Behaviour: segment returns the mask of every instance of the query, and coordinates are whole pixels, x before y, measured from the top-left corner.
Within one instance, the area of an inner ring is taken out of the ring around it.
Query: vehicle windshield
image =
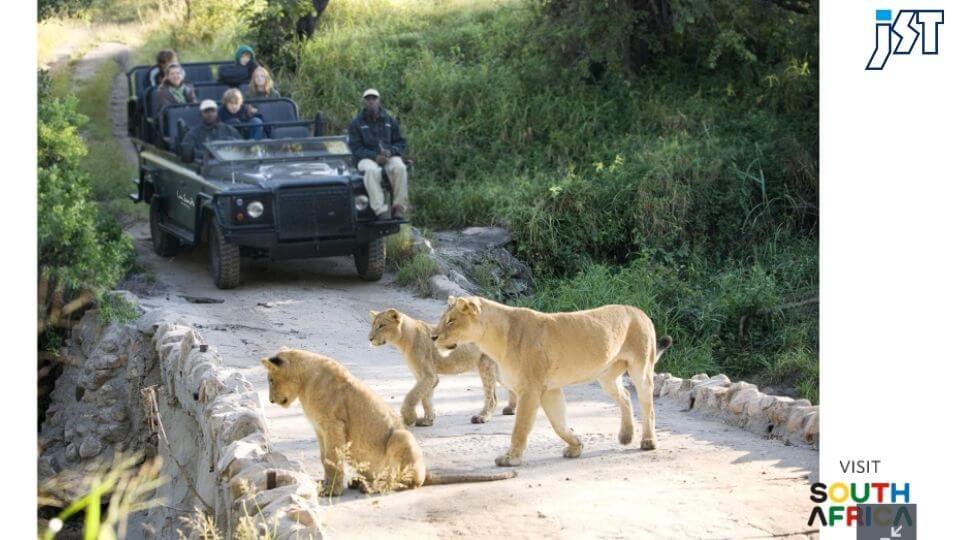
[[[324,138],[292,139],[249,141],[241,141],[233,140],[208,142],[206,146],[217,160],[222,161],[255,160],[301,157],[325,157],[344,156],[350,154],[346,139],[341,137]]]

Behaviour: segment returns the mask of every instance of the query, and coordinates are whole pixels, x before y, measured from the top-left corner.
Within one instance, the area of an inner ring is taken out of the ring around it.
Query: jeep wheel
[[[240,281],[240,258],[239,245],[225,243],[222,231],[215,217],[211,217],[209,229],[208,244],[211,261],[211,269],[215,285],[220,289],[231,289],[237,287]]]
[[[179,246],[179,241],[176,237],[160,228],[160,224],[162,221],[159,197],[155,195],[151,198],[150,205],[149,219],[152,247],[154,252],[158,255],[164,257],[169,257],[177,254]]]
[[[366,281],[378,281],[384,273],[386,256],[386,244],[384,238],[378,238],[356,249],[354,253],[354,259],[357,270],[361,278]]]

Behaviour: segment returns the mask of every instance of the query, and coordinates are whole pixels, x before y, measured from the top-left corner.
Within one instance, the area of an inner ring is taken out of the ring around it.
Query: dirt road
[[[330,538],[439,538],[462,537],[561,538],[804,538],[810,505],[807,486],[818,474],[818,453],[810,448],[787,446],[679,409],[674,401],[657,400],[659,449],[641,453],[637,442],[626,448],[617,444],[618,408],[594,385],[580,385],[567,390],[569,423],[584,439],[585,451],[578,460],[560,458],[563,445],[540,413],[518,479],[486,484],[434,486],[408,492],[372,497],[354,493],[326,501],[325,526]],[[436,321],[444,302],[419,298],[392,284],[389,274],[379,283],[360,282],[349,258],[273,263],[248,261],[243,264],[244,283],[238,290],[220,291],[213,286],[204,250],[164,260],[150,251],[148,226],[140,222],[130,227],[141,263],[156,282],[131,284],[145,307],[171,310],[198,327],[227,364],[241,371],[260,392],[275,448],[296,459],[319,480],[322,473],[315,438],[298,404],[286,410],[268,403],[265,374],[258,361],[283,345],[310,349],[336,358],[396,408],[414,382],[398,352],[388,346],[372,349],[366,338],[369,327],[368,311],[393,307],[419,318]],[[439,418],[432,427],[414,428],[430,467],[450,471],[492,470],[494,457],[506,449],[514,417],[496,416],[490,424],[472,425],[468,419],[479,410],[483,392],[476,374],[442,378],[434,396]],[[198,304],[187,301],[184,296],[216,298],[223,303]]]

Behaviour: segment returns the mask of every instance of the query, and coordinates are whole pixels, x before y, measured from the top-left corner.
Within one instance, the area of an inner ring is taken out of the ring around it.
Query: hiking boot
[[[405,212],[402,206],[398,205],[394,205],[392,209],[392,214],[394,219],[404,219],[405,215]]]
[[[377,220],[382,221],[391,219],[391,214],[388,210],[384,210],[376,215]]]

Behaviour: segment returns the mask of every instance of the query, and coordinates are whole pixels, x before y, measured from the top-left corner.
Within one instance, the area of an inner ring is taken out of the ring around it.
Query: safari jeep
[[[323,136],[320,116],[313,120],[299,120],[295,102],[285,98],[250,101],[261,112],[266,139],[209,142],[194,163],[182,163],[176,150],[186,131],[201,122],[197,104],[171,105],[153,117],[138,95],[138,69],[150,69],[145,66],[130,71],[131,93],[128,110],[137,111],[128,121],[139,156],[139,174],[131,200],[150,204],[149,220],[153,251],[162,256],[174,256],[179,250],[207,244],[215,286],[226,290],[240,284],[240,260],[242,256],[284,259],[352,255],[359,275],[363,280],[378,281],[384,272],[386,252],[385,237],[398,232],[405,219],[377,220],[370,206],[361,175],[353,165],[346,136]],[[384,178],[385,194],[390,198],[389,183]]]

